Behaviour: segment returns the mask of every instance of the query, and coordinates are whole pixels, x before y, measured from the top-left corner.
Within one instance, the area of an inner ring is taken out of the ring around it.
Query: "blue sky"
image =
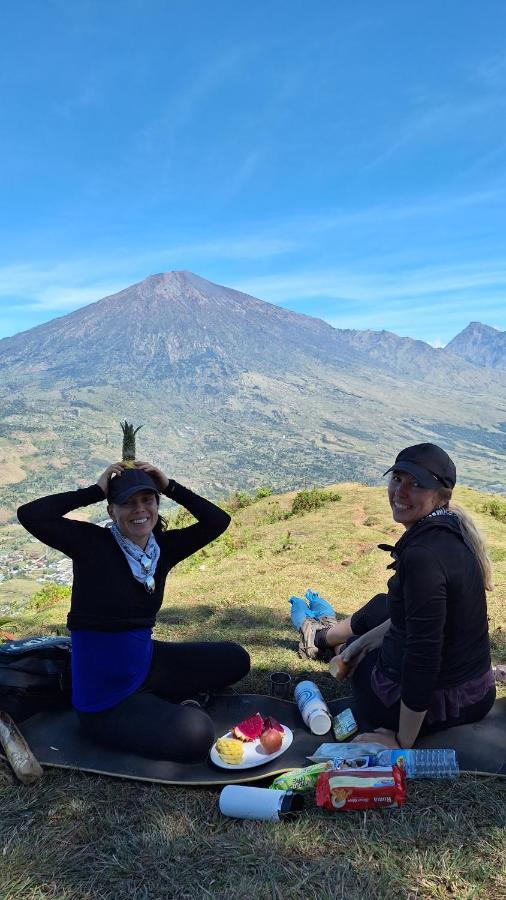
[[[249,4],[228,0],[20,0],[3,6],[0,40],[0,338],[64,314],[162,270],[184,269],[299,312],[321,317],[337,327],[384,329],[443,345],[473,319],[506,330],[506,4],[502,2],[366,0],[257,0]]]

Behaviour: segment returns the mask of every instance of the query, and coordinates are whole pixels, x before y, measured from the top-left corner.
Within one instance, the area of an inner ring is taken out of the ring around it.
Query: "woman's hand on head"
[[[169,479],[167,475],[151,463],[143,461],[135,460],[134,463],[135,467],[143,470],[150,476],[160,489],[162,492],[166,489],[169,483]]]
[[[97,483],[103,491],[104,495],[107,496],[109,485],[110,480],[113,475],[120,475],[125,467],[119,462],[110,464],[97,480]]]

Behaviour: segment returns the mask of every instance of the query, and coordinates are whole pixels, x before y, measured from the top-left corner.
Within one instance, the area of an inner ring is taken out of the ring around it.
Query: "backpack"
[[[57,709],[71,706],[71,637],[58,637],[38,636],[21,640],[13,640],[0,644],[0,710],[6,712],[16,721],[21,721],[38,712],[50,709]]]

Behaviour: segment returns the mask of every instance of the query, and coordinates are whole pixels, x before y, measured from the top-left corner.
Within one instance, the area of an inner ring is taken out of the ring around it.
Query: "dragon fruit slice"
[[[265,718],[264,723],[264,729],[263,727],[264,732],[269,729],[273,729],[284,735],[284,729],[282,725],[273,717],[269,716],[269,717]]]
[[[264,720],[258,711],[257,713],[236,725],[232,730],[234,737],[244,741],[253,741],[260,736],[264,728]]]

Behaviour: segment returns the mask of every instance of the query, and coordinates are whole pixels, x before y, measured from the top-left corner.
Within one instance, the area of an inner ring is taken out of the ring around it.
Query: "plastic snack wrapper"
[[[355,743],[343,743],[327,742],[320,745],[314,753],[306,758],[314,762],[320,762],[324,760],[330,761],[337,757],[341,759],[352,760],[359,757],[369,756],[373,756],[386,749],[384,745],[373,742],[367,743],[363,742]]]
[[[319,775],[329,769],[332,764],[328,761],[320,761],[319,763],[306,767],[289,771],[275,778],[269,789],[276,790],[290,791],[303,793],[315,790],[315,788]]]
[[[344,769],[365,768],[379,764],[375,756],[359,756],[352,759],[336,756],[331,760],[331,769]]]
[[[406,780],[404,770],[397,765],[393,766],[343,770],[327,770],[318,776],[316,788],[316,798],[317,806],[333,811],[362,810],[366,809],[389,808],[402,806],[406,800]]]
[[[336,741],[341,742],[346,740],[358,731],[358,726],[353,714],[351,707],[343,711],[332,718],[332,730]]]

